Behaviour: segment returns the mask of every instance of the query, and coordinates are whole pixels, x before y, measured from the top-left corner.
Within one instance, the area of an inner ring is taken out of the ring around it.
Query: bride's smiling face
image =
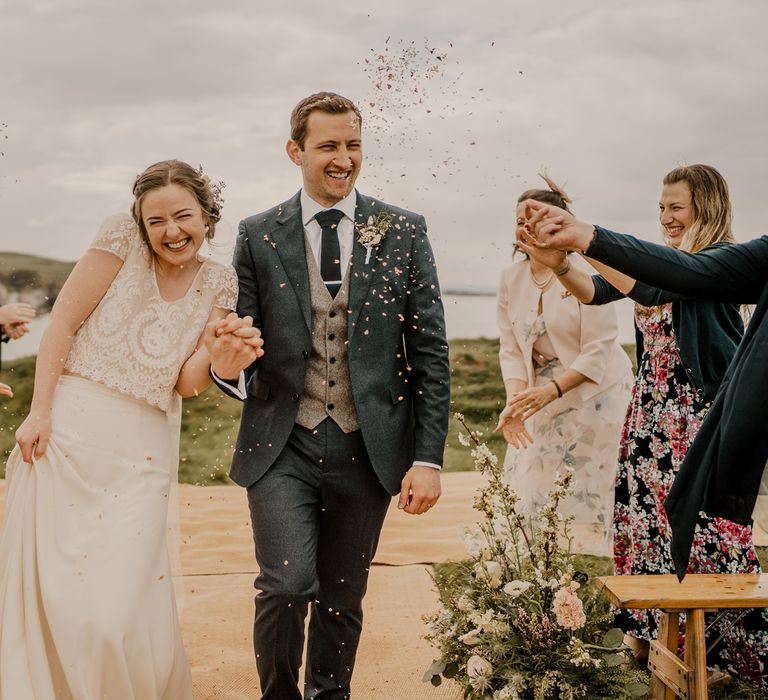
[[[147,192],[142,199],[141,208],[142,220],[148,236],[150,245],[156,257],[165,263],[178,266],[190,263],[194,260],[205,238],[206,230],[205,217],[195,195],[185,188],[176,184],[171,184]]]

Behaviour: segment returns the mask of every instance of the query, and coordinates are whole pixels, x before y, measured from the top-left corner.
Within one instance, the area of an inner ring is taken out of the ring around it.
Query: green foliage
[[[498,339],[476,339],[459,339],[450,341],[451,391],[452,406],[463,413],[472,424],[481,426],[485,433],[486,442],[493,453],[503,460],[506,449],[506,443],[501,433],[493,433],[498,417],[505,404],[505,391],[498,364],[499,343]],[[468,460],[466,450],[460,446],[457,436],[460,428],[458,421],[449,422],[449,431],[446,445],[444,471],[466,471],[472,469],[471,460]]]
[[[207,484],[216,482],[229,483],[228,474],[240,420],[242,403],[226,396],[215,385],[211,385],[198,396],[183,401],[180,451],[179,480],[186,483]]]

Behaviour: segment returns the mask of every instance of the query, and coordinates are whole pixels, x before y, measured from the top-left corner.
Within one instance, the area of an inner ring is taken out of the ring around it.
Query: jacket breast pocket
[[[258,374],[254,374],[249,381],[247,388],[248,395],[261,400],[267,400],[270,393],[270,385],[262,379],[258,378]]]

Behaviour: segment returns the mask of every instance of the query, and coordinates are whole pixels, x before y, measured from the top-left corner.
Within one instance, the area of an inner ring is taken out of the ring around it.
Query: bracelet
[[[562,398],[563,396],[563,392],[560,386],[556,380],[552,378],[551,382],[555,385],[558,397],[558,398]]]
[[[555,276],[561,277],[568,273],[571,269],[571,265],[570,260],[566,257],[566,264],[559,270],[554,271]]]

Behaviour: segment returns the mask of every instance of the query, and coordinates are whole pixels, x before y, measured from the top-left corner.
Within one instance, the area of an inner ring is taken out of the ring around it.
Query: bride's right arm
[[[16,432],[16,439],[25,462],[31,463],[33,452],[35,457],[43,457],[52,431],[50,414],[53,394],[71,347],[73,337],[101,300],[123,264],[123,260],[111,253],[101,250],[89,249],[76,264],[60,292],[55,303],[41,341],[36,363],[33,397],[28,415]]]

